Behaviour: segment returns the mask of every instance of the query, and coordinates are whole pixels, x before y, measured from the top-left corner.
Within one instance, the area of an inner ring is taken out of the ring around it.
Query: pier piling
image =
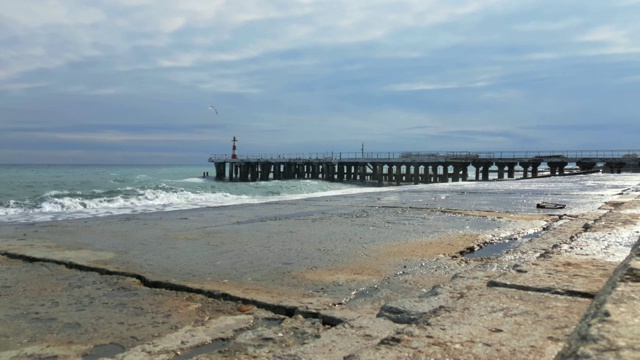
[[[350,181],[401,184],[411,184],[468,181],[470,169],[475,172],[475,181],[488,181],[492,172],[496,173],[497,179],[514,179],[519,171],[522,178],[538,177],[541,165],[545,164],[551,175],[563,175],[568,165],[573,162],[581,171],[591,171],[598,166],[612,173],[619,173],[640,168],[637,154],[640,150],[610,151],[523,152],[499,153],[490,152],[482,153],[460,152],[434,153],[411,152],[393,153],[333,153],[315,154],[237,155],[234,137],[232,156],[224,154],[211,156],[208,161],[214,163],[216,180],[224,180],[246,182],[297,179],[320,179],[330,181]]]

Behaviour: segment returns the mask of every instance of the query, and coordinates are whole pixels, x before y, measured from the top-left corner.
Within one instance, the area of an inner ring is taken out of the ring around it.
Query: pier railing
[[[281,161],[294,160],[320,160],[329,161],[352,160],[408,160],[413,159],[442,161],[451,160],[457,160],[506,159],[521,159],[540,158],[544,159],[555,158],[580,159],[615,159],[619,158],[640,159],[640,150],[546,150],[542,151],[490,151],[474,152],[462,151],[430,152],[414,151],[388,152],[326,152],[304,153],[273,153],[237,154],[237,160],[277,160]],[[232,159],[230,154],[211,154],[208,162],[227,161]]]

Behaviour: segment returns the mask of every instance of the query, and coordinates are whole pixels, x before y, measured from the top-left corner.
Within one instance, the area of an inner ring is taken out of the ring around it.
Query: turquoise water
[[[0,165],[0,221],[40,221],[156,211],[164,211],[202,207],[252,203],[318,196],[372,191],[357,185],[313,180],[276,181],[247,183],[230,183],[201,177],[206,170],[213,177],[213,166],[183,166],[45,165]]]
[[[585,211],[617,193],[628,191],[638,191],[639,174],[602,174],[520,181],[445,183],[396,187],[366,187],[358,183],[329,182],[320,180],[293,180],[244,183],[221,181],[201,177],[204,171],[214,175],[212,166],[160,166],[34,165],[0,165],[0,222],[32,222],[147,212],[163,211],[298,199],[334,195],[344,195],[384,191],[396,192],[394,196],[429,207],[506,212],[535,212],[535,202],[542,201],[563,202],[568,204],[567,211]],[[349,197],[348,201],[353,205],[368,197]]]

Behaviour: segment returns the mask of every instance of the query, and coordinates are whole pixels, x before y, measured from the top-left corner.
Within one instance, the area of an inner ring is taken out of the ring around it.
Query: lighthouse
[[[231,158],[233,159],[237,159],[237,155],[236,150],[237,150],[236,146],[236,142],[238,141],[235,136],[234,136],[232,140],[233,145],[232,148],[232,154]]]

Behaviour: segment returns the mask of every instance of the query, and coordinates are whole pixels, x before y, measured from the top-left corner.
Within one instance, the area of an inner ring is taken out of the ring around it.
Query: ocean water
[[[335,183],[316,180],[255,182],[251,183],[225,182],[201,177],[206,170],[213,177],[213,166],[166,166],[62,165],[0,165],[0,222],[32,222],[147,212],[162,211],[252,203],[374,191],[380,189],[375,187],[363,187],[355,184]]]
[[[0,222],[34,222],[124,214],[128,214],[290,200],[336,195],[344,195],[344,201],[356,205],[360,202],[374,202],[383,207],[387,201],[422,207],[519,213],[535,211],[535,203],[539,201],[561,202],[568,205],[565,212],[590,211],[617,194],[639,191],[640,174],[600,174],[515,181],[467,182],[380,187],[374,184],[367,186],[357,183],[330,182],[319,180],[294,180],[245,183],[221,181],[201,177],[206,170],[213,176],[213,166],[190,166],[38,165],[0,165]],[[385,196],[376,201],[376,196],[363,194],[385,192]]]

